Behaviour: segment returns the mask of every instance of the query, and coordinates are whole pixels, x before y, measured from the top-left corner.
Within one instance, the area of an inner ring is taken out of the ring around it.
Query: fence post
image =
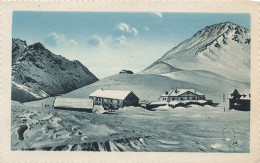
[[[226,99],[225,99],[225,94],[223,94],[223,103],[225,103],[226,102]],[[224,112],[225,112],[225,106],[224,106]],[[224,104],[225,105],[225,104]]]

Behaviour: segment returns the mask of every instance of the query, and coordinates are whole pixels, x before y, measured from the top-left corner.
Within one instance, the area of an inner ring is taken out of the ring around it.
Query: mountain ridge
[[[39,99],[60,94],[66,93],[81,87],[85,86],[94,82],[99,79],[94,75],[83,65],[77,60],[71,61],[60,55],[57,55],[46,49],[44,45],[39,42],[28,46],[26,42],[22,40],[13,38],[12,41],[12,100],[21,102],[25,102]]]
[[[209,70],[222,75],[224,70],[228,72],[224,74],[227,77],[234,72],[235,68],[241,68],[241,71],[243,71],[243,76],[239,78],[238,76],[232,76],[233,79],[244,81],[249,81],[249,76],[245,73],[249,72],[250,66],[250,45],[251,39],[249,30],[236,24],[229,22],[224,22],[208,26],[195,33],[191,38],[187,39],[176,46],[167,52],[160,58],[153,63],[141,72],[139,73],[152,73],[161,74],[154,67],[162,61],[170,65],[175,68],[183,70]],[[223,65],[227,65],[222,71],[216,71],[220,69],[219,67],[223,66]],[[234,61],[243,65],[241,66],[234,64],[233,65]],[[232,60],[231,64],[226,61]],[[218,63],[218,67],[213,65]],[[233,54],[237,52],[237,55]]]

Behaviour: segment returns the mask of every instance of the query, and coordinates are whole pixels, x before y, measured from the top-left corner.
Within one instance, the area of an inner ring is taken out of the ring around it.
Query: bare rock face
[[[203,70],[219,74],[231,79],[239,81],[248,82],[250,81],[250,41],[251,39],[249,30],[238,25],[230,22],[223,22],[225,23],[216,24],[208,26],[194,34],[192,37],[184,41],[166,53],[159,59],[143,71],[142,73],[161,74],[179,71],[192,70]]]
[[[92,83],[98,80],[87,68],[78,61],[71,61],[59,55],[55,55],[47,49],[40,43],[36,43],[32,45],[27,46],[26,42],[19,39],[12,39],[12,100],[22,102],[31,101],[47,97],[65,93],[69,92]]]

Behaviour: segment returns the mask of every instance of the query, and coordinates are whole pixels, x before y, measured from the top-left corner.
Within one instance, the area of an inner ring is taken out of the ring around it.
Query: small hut
[[[230,94],[231,96],[229,99],[229,110],[234,109],[234,110],[245,111],[250,111],[250,94],[247,95],[243,94],[241,95],[237,90],[236,88],[232,94]]]
[[[93,106],[93,101],[92,99],[84,98],[70,98],[60,97],[56,97],[53,105],[55,110],[56,109],[70,110],[77,111],[81,111],[92,112]]]
[[[150,102],[148,105],[147,103],[145,108],[149,110],[150,110],[157,107],[161,106],[165,106],[169,104],[165,101],[156,101],[154,102]]]

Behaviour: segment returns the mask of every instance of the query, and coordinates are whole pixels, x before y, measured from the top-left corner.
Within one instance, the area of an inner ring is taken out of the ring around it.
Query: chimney
[[[165,92],[166,95],[168,95],[168,92]]]
[[[177,93],[178,91],[176,86],[176,88],[174,92]]]
[[[251,98],[251,94],[248,94],[249,98]]]

